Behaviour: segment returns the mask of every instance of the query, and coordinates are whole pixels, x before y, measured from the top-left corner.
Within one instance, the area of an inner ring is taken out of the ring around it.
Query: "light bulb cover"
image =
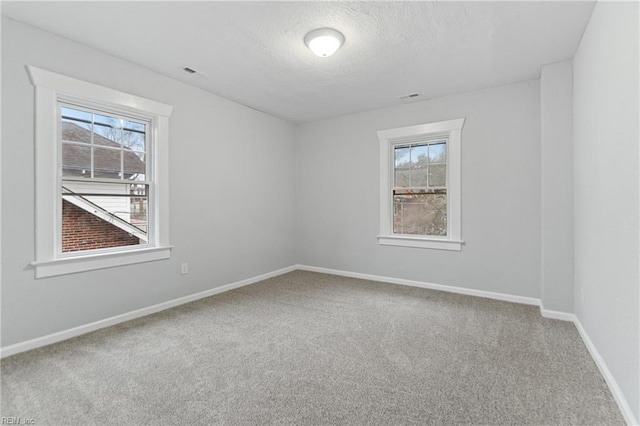
[[[327,57],[332,55],[344,44],[345,38],[343,34],[336,30],[331,28],[319,28],[308,33],[304,39],[305,43],[314,54],[321,57]]]

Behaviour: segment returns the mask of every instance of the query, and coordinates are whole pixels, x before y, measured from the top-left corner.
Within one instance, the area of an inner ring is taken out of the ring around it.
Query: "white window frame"
[[[35,188],[36,192],[35,219],[35,261],[31,263],[35,270],[35,278],[42,278],[170,258],[171,247],[169,243],[168,164],[168,121],[172,111],[172,106],[32,66],[26,66],[31,82],[35,87]],[[61,122],[58,112],[58,102],[72,103],[82,106],[147,119],[150,123],[150,144],[149,151],[152,187],[149,192],[154,195],[150,200],[149,234],[154,239],[141,246],[129,246],[83,252],[60,253],[59,210],[61,196],[59,163],[61,147],[58,138]]]
[[[379,144],[380,190],[380,233],[378,237],[379,244],[384,245],[421,248],[460,251],[464,242],[461,237],[461,132],[466,118],[456,119],[378,131]],[[447,235],[442,237],[436,236],[399,234],[393,234],[393,183],[394,159],[393,150],[395,146],[429,140],[439,137],[447,138],[447,153],[446,172],[447,194]]]

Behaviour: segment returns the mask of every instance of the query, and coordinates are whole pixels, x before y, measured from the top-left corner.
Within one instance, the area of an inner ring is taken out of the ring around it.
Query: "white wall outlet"
[[[188,263],[182,263],[181,266],[181,274],[183,274],[183,275],[188,273]]]

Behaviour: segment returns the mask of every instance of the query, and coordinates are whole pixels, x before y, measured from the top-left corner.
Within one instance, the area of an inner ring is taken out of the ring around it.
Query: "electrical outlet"
[[[188,273],[188,263],[182,263],[181,268],[181,274],[183,274],[183,275]]]

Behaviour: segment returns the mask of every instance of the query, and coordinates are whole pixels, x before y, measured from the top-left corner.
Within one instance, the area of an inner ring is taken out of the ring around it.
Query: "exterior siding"
[[[125,195],[129,193],[127,182],[120,184],[73,182],[67,182],[63,185],[70,190],[77,193],[119,194]],[[105,210],[114,214],[124,220],[130,222],[130,202],[129,198],[116,196],[112,197],[102,196],[96,197],[86,196],[87,200],[99,206]]]

